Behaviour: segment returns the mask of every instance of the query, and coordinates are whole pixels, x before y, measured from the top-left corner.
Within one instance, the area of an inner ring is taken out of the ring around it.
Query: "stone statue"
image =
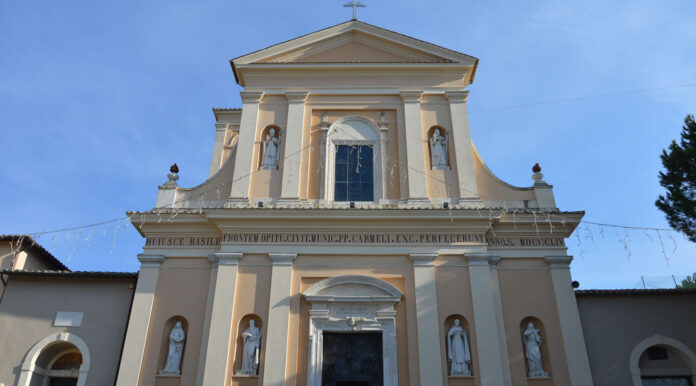
[[[467,335],[463,328],[460,325],[460,320],[455,319],[454,324],[450,329],[447,336],[448,359],[451,361],[450,370],[450,375],[472,375],[468,367],[471,360],[470,352]]]
[[[243,347],[242,364],[241,369],[237,371],[237,374],[256,375],[259,367],[260,347],[261,332],[259,328],[255,326],[255,322],[252,318],[250,321],[250,327],[242,333],[243,343]]]
[[[185,337],[185,333],[182,327],[182,322],[177,321],[169,336],[169,348],[166,363],[164,369],[159,374],[172,375],[181,375],[180,366],[183,352]]]
[[[543,366],[540,345],[541,347],[542,339],[539,333],[539,329],[535,329],[534,323],[530,322],[523,334],[523,339],[525,347],[525,356],[526,356],[529,369],[529,377],[548,377],[549,375],[543,370]]]
[[[271,128],[263,144],[263,155],[261,167],[262,170],[276,170],[278,166],[278,161],[280,140],[276,136],[276,130],[273,128]]]
[[[443,169],[449,169],[447,153],[448,137],[444,137],[440,135],[440,129],[435,129],[430,139],[429,139],[431,151],[432,161],[432,170]]]

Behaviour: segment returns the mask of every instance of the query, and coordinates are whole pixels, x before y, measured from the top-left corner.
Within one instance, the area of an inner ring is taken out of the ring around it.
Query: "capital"
[[[409,257],[413,262],[414,266],[433,266],[434,260],[438,257],[438,253],[420,253],[418,254],[410,254]]]
[[[401,91],[400,95],[403,101],[407,103],[416,103],[420,102],[423,92],[421,91]]]
[[[298,255],[295,253],[269,253],[268,256],[273,262],[273,266],[291,266],[294,260]]]
[[[569,269],[570,264],[573,260],[572,256],[548,256],[544,259],[551,269]]]
[[[139,254],[138,259],[141,263],[141,268],[159,268],[161,264],[165,259],[165,257],[161,255],[151,255]]]
[[[254,103],[258,103],[262,97],[264,93],[261,91],[243,91],[239,93],[243,103],[243,104]]]
[[[240,252],[218,252],[213,255],[209,255],[209,259],[213,265],[217,264],[218,265],[238,265],[244,254]]]
[[[468,262],[470,266],[487,266],[497,257],[486,253],[468,253],[463,256]],[[497,261],[494,263],[497,264]]]
[[[445,92],[445,94],[448,99],[449,99],[450,103],[466,103],[468,99],[469,93],[469,91],[449,91]]]
[[[286,91],[285,93],[286,97],[290,103],[304,103],[306,100],[309,93],[308,91]]]

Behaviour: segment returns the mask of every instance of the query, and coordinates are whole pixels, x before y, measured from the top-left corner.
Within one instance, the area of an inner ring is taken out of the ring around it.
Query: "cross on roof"
[[[357,20],[357,8],[360,7],[365,7],[367,6],[361,3],[357,0],[352,0],[352,1],[343,5],[345,7],[352,7],[353,9],[353,15],[352,20]]]

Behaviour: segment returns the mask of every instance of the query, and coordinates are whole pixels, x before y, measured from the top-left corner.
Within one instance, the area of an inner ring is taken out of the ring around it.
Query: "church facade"
[[[584,214],[557,209],[552,189],[535,164],[532,187],[514,187],[498,179],[484,164],[471,140],[467,111],[468,87],[474,80],[479,59],[377,27],[353,20],[233,59],[232,70],[243,91],[241,109],[215,108],[215,141],[209,178],[194,189],[177,186],[178,169],[173,167],[152,211],[130,213],[132,221],[145,240],[117,372],[117,386],[258,385],[336,386],[347,385],[494,385],[583,386],[603,383],[593,380],[593,370],[615,371],[589,359],[585,322],[607,311],[595,302],[602,294],[586,294],[582,318],[573,288],[565,242]],[[694,342],[675,348],[683,374],[670,374],[692,383],[696,361],[690,357]],[[638,375],[612,374],[640,385],[644,349],[669,342],[655,337],[635,358]],[[595,343],[607,338],[612,331],[590,329]],[[687,293],[684,303],[693,305],[694,294]]]

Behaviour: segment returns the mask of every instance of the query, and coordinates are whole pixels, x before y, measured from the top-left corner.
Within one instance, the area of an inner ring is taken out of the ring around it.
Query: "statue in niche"
[[[451,361],[450,370],[450,375],[472,375],[468,367],[471,361],[471,357],[470,352],[467,335],[466,333],[460,324],[460,320],[455,319],[454,324],[450,329],[447,336],[448,359]]]
[[[541,348],[542,339],[539,333],[539,329],[535,328],[534,324],[531,321],[523,334],[523,339],[525,347],[525,355],[527,359],[530,377],[548,377],[549,375],[543,370],[543,366],[540,346]]]
[[[265,139],[263,143],[263,156],[261,166],[261,170],[276,170],[278,166],[279,149],[280,143],[280,139],[276,135],[276,130],[273,128],[271,128]]]
[[[165,375],[181,375],[180,366],[183,352],[185,337],[185,333],[182,327],[182,322],[177,321],[169,336],[169,348],[166,363],[164,369],[159,373]]]
[[[240,370],[237,371],[237,374],[252,375],[256,375],[258,371],[260,359],[260,345],[261,333],[259,328],[255,326],[255,321],[251,319],[249,328],[242,333],[243,343],[242,365]]]
[[[431,152],[432,162],[432,170],[445,169],[449,169],[447,153],[448,141],[448,136],[442,137],[439,129],[435,129],[430,139],[429,138]]]

